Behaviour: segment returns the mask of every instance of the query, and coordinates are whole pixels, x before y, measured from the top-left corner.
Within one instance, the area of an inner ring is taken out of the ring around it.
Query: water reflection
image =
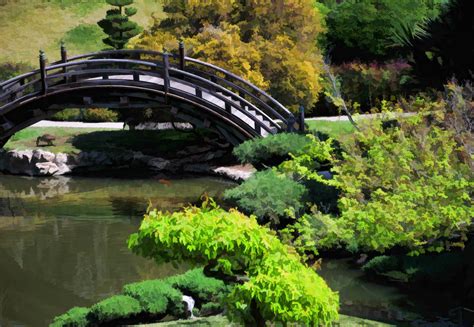
[[[163,210],[174,210],[187,203],[195,201],[204,192],[217,197],[232,183],[206,178],[176,180],[163,184],[153,180],[131,180],[84,178],[65,178],[35,179],[0,175],[0,326],[20,325],[33,326],[46,326],[53,317],[74,306],[87,306],[107,296],[118,292],[124,284],[143,279],[164,277],[179,272],[170,265],[158,265],[131,254],[125,243],[128,235],[136,230],[149,203]]]

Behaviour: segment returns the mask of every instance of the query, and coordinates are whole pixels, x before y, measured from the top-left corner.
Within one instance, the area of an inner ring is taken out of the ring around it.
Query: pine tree
[[[104,43],[116,49],[123,49],[128,40],[139,34],[141,30],[137,23],[136,23],[128,19],[137,13],[137,9],[133,7],[123,8],[132,4],[133,4],[134,0],[105,0],[110,5],[118,8],[108,10],[105,18],[98,22],[98,24],[108,36],[107,38],[103,39]]]

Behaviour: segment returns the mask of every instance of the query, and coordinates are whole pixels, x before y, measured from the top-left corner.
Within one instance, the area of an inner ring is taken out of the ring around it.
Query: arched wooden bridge
[[[249,82],[236,75],[217,66],[184,56],[184,48],[181,43],[178,55],[142,50],[118,50],[93,53],[68,58],[65,47],[61,47],[61,60],[48,66],[43,53],[40,54],[40,69],[27,73],[4,82],[0,83],[0,148],[4,145],[14,133],[52,115],[65,108],[128,108],[133,109],[160,108],[179,121],[189,122],[198,127],[204,127],[213,129],[235,144],[249,138],[260,137],[284,131],[292,131],[301,127],[291,112],[265,92]]]

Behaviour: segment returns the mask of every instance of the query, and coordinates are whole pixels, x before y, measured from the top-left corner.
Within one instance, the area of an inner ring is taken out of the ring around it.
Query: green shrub
[[[89,313],[89,309],[82,307],[74,307],[62,315],[55,317],[53,321],[50,325],[50,327],[85,327],[89,325],[87,317]]]
[[[100,108],[96,108],[94,109],[88,109],[84,111],[83,119],[87,122],[116,122],[118,119],[118,113],[114,111],[107,109]]]
[[[293,218],[302,212],[304,208],[303,198],[305,194],[306,190],[304,186],[283,175],[277,173],[273,170],[269,169],[257,173],[237,187],[226,191],[224,195],[224,199],[235,201],[240,209],[247,213],[251,213],[259,217],[260,221],[266,222],[270,221],[275,224],[279,224],[283,218]]]
[[[322,278],[311,269],[301,262],[301,258],[292,247],[284,244],[267,228],[259,225],[254,216],[248,217],[234,210],[228,212],[216,206],[214,202],[204,201],[202,208],[192,207],[185,208],[182,212],[165,213],[154,210],[148,213],[143,220],[138,233],[130,235],[128,247],[134,252],[147,258],[153,258],[157,263],[166,262],[186,262],[197,265],[204,265],[205,273],[224,280],[242,281],[235,285],[226,300],[229,315],[234,319],[252,325],[262,325],[267,321],[286,323],[298,323],[308,325],[327,325],[338,319],[338,296],[330,290]]]
[[[355,61],[341,64],[337,66],[333,66],[334,73],[338,78],[340,82],[342,95],[346,99],[350,106],[356,109],[360,107],[361,111],[366,112],[379,105],[382,100],[389,100],[403,95],[408,91],[411,81],[410,72],[411,66],[404,61],[398,60],[380,64],[374,62],[367,64]]]
[[[142,312],[142,308],[139,301],[132,297],[123,295],[117,295],[106,299],[92,306],[90,310],[90,317],[92,321],[96,322],[105,323],[112,322],[116,320],[124,320],[129,319],[138,314]]]
[[[163,315],[163,316],[169,312],[178,315],[184,312],[184,307],[182,303],[182,293],[164,281],[160,280],[150,280],[126,285],[123,289],[123,294],[134,298],[138,300],[145,311],[153,315]]]
[[[359,59],[366,61],[377,60],[384,60],[388,58],[395,58],[404,52],[400,42],[403,32],[408,30],[414,33],[428,18],[432,18],[439,14],[440,5],[443,0],[436,0],[431,2],[423,0],[345,0],[332,7],[326,19],[328,29],[327,40],[331,58],[338,63]]]
[[[321,152],[321,142],[316,141],[306,149],[306,153],[282,164],[282,169],[292,174],[319,181],[338,188],[341,192],[339,203],[340,215],[321,222],[330,224],[324,242],[328,246],[344,243],[350,251],[369,250],[382,252],[396,246],[404,247],[414,255],[428,251],[440,251],[455,246],[462,246],[471,227],[473,214],[472,192],[473,188],[472,173],[468,166],[459,159],[462,147],[456,143],[455,131],[440,127],[436,119],[437,115],[421,113],[399,121],[391,127],[378,120],[369,120],[360,125],[361,131],[355,133],[353,138],[347,140],[344,146],[343,160],[332,159],[335,165],[332,171],[334,178],[330,180],[323,179],[313,167],[313,156],[322,156],[331,157],[331,153]]]
[[[209,302],[204,304],[203,304],[199,312],[199,315],[202,316],[208,316],[215,315],[223,311],[224,307],[223,303]]]
[[[202,303],[216,301],[223,298],[225,294],[229,291],[223,281],[213,278],[207,277],[203,272],[203,268],[197,268],[180,275],[171,277],[166,280],[171,286],[180,290],[183,294],[191,296],[195,300],[198,306]]]
[[[10,79],[22,74],[30,71],[34,68],[25,63],[10,63],[6,62],[8,63],[0,63],[0,82],[2,82]]]
[[[80,109],[65,109],[59,112],[58,112],[51,117],[52,120],[57,121],[79,121],[82,115]]]
[[[289,158],[289,153],[297,154],[301,153],[302,149],[310,142],[305,136],[294,133],[279,133],[281,134],[270,135],[264,138],[255,139],[247,141],[234,148],[233,153],[241,163],[250,163],[258,169],[269,168],[267,167],[275,166]]]

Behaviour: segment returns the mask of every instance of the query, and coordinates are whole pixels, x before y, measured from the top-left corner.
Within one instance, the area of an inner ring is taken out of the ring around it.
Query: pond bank
[[[216,149],[209,146],[189,146],[177,152],[179,156],[175,158],[166,158],[145,154],[139,151],[122,151],[118,153],[96,151],[82,152],[77,154],[61,153],[54,153],[38,149],[32,150],[14,150],[8,151],[0,150],[0,171],[7,174],[33,176],[46,176],[77,175],[110,170],[121,170],[140,171],[147,170],[153,173],[176,174],[199,174],[220,176],[237,181],[246,179],[251,176],[254,170],[252,166],[232,165],[232,161],[229,157],[231,153],[226,149]]]

